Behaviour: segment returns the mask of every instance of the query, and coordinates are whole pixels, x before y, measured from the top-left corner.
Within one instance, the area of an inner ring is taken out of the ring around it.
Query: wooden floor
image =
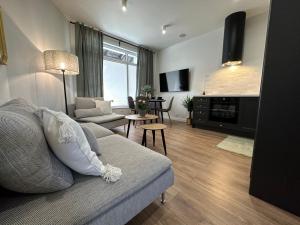
[[[166,137],[168,156],[173,162],[173,166],[175,174],[175,183],[166,193],[167,204],[161,205],[158,199],[145,209],[126,225],[240,225],[249,224],[262,225],[268,225],[272,224],[277,225],[300,225],[300,218],[253,197],[248,194],[250,166],[251,166],[251,159],[247,157],[231,153],[217,148],[216,145],[223,140],[226,135],[214,132],[191,128],[184,123],[177,122],[166,130]],[[130,139],[140,143],[142,139],[142,133],[141,129],[132,127],[129,137]],[[148,135],[148,147],[157,151],[163,153],[163,149],[159,133],[157,134],[156,147],[153,149],[150,133]],[[118,132],[122,133],[123,129],[119,128]]]

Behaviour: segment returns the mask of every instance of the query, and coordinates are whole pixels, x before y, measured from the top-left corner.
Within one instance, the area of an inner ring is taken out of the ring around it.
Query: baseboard
[[[180,122],[186,122],[186,118],[172,117],[171,116],[171,120],[177,121]]]

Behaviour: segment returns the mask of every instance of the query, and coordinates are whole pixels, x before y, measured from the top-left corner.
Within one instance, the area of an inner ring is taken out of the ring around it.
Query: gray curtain
[[[103,36],[101,32],[95,30],[80,24],[76,22],[75,27],[75,40],[76,54],[79,60],[79,69],[80,73],[77,77],[77,95],[80,97],[103,97]]]
[[[136,95],[139,96],[144,85],[151,85],[152,89],[152,93],[153,91],[153,52],[144,48],[139,47],[138,52],[137,73],[137,90]]]

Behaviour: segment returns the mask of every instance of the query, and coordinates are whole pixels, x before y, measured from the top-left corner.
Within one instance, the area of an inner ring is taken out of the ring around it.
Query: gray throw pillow
[[[78,109],[74,111],[75,113],[76,118],[78,119],[82,118],[91,117],[99,116],[103,115],[101,110],[98,108],[94,108],[90,109]]]
[[[38,119],[33,113],[34,108],[22,100],[14,100],[0,107],[0,186],[12,191],[24,193],[48,193],[64,189],[70,187],[73,183],[73,179],[71,171],[59,161],[49,149],[42,128]]]
[[[18,98],[16,99],[11,100],[4,104],[0,106],[0,109],[3,110],[18,112],[23,113],[21,112],[33,113],[39,108],[33,104],[29,104],[25,99],[21,98]]]
[[[88,130],[91,130],[97,139],[100,138],[112,135],[115,134],[112,131],[97,124],[93,123],[80,123],[81,127],[86,127],[90,129]]]
[[[91,130],[87,127],[81,126],[84,133],[87,139],[92,151],[96,153],[98,157],[99,155],[100,157],[101,153],[100,148],[97,141],[96,137],[93,132],[92,130]]]

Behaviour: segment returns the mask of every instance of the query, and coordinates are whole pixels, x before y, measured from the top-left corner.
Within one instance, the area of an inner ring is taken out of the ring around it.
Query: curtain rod
[[[128,41],[121,38],[116,37],[110,34],[100,30],[100,29],[93,27],[87,25],[82,23],[78,23],[83,25],[85,26],[93,29],[97,31],[101,31],[104,35],[108,37],[118,41],[121,42],[125,43],[138,48],[141,47],[146,49],[154,53],[154,51],[150,49],[144,47],[136,44],[134,44]],[[72,21],[68,21],[72,24],[76,24],[77,22]]]

